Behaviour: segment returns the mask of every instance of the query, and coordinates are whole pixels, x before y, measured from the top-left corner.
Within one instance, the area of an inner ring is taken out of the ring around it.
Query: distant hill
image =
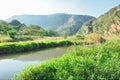
[[[9,23],[8,23],[5,21],[0,20],[0,35],[10,35],[7,33],[15,31],[17,34],[22,35],[27,35],[40,36],[50,36],[45,33],[49,33],[48,32],[44,30],[44,29],[39,26],[33,25],[26,26],[25,24],[21,24],[19,21],[15,20],[13,20]]]
[[[77,33],[77,32],[82,25],[87,21],[95,18],[91,17],[92,16],[82,16],[78,15],[74,15],[70,17],[67,22],[60,26],[57,30],[60,34],[65,34],[72,35],[76,33]]]
[[[0,20],[0,35],[3,34],[8,34],[9,31],[14,30],[14,26],[13,26],[2,20]]]
[[[44,15],[19,15],[13,16],[6,20],[7,21],[9,22],[15,19],[20,21],[22,23],[29,25],[31,24],[34,25],[42,26],[42,28],[47,29],[58,31],[58,32],[63,34],[63,33],[68,35],[72,35],[76,33],[81,26],[87,21],[94,18],[95,17],[84,15],[76,15],[61,13],[56,13],[58,14]]]
[[[41,26],[35,25],[27,25],[23,24],[17,20],[13,20],[8,23],[8,22],[1,20],[0,21],[0,43],[5,42],[9,42],[13,41],[11,42],[16,41],[14,42],[19,41],[35,40],[33,39],[37,40],[35,39],[46,36],[49,37],[50,35],[50,37],[54,36],[58,36],[60,35],[56,32],[52,30],[44,30]]]
[[[80,29],[78,33],[79,33],[82,34],[80,33],[85,34],[91,32],[89,28],[91,27],[93,32],[105,35],[109,35],[108,36],[112,34],[116,34],[120,33],[120,5],[111,9],[103,15],[102,14],[99,18],[91,20],[85,23]]]

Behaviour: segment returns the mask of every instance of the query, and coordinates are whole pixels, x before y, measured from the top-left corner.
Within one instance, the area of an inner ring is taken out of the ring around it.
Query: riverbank
[[[66,46],[74,44],[74,42],[69,40],[50,40],[52,41],[48,40],[50,41],[33,41],[19,42],[5,43],[1,43],[0,46],[0,54],[10,54],[17,53],[26,52],[38,50],[48,48],[57,47],[62,46]]]
[[[111,40],[113,41],[108,41],[99,45],[100,46],[91,46],[87,47],[79,46],[81,47],[75,46],[75,48],[70,52],[69,53],[71,54],[67,54],[57,59],[52,59],[54,60],[48,61],[48,62],[41,65],[41,64],[34,66],[29,66],[25,68],[22,72],[16,75],[13,79],[14,80],[36,80],[34,79],[40,80],[38,79],[45,80],[65,80],[74,80],[78,79],[83,80],[83,79],[88,80],[88,79],[92,80],[97,79],[106,79],[106,80],[110,79],[114,80],[119,79],[120,73],[120,66],[119,68],[120,62],[120,41],[118,40]]]

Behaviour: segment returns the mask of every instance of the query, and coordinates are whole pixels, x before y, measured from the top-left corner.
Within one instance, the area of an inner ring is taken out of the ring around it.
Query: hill
[[[95,17],[84,15],[76,15],[61,13],[56,13],[58,14],[44,15],[21,15],[13,16],[5,21],[11,22],[10,21],[15,19],[20,21],[20,22],[28,25],[32,24],[33,25],[44,26],[41,28],[53,30],[60,32],[64,31],[62,32],[69,34],[67,35],[71,35],[75,34],[82,25],[84,23],[89,20],[94,18]],[[72,32],[72,33],[69,32],[73,31]]]
[[[93,19],[95,18],[93,18],[88,16],[84,16],[74,15],[75,16],[71,16],[66,23],[63,23],[65,24],[61,26],[56,30],[61,34],[63,34],[72,35],[76,33],[77,33],[78,29],[87,21]]]
[[[8,34],[9,31],[14,30],[14,26],[13,26],[2,20],[0,20],[0,34]]]
[[[108,36],[112,35],[113,34],[119,34],[120,32],[120,5],[111,9],[103,15],[102,15],[96,19],[91,20],[85,23],[80,29],[78,33],[86,34],[92,32],[98,33],[101,34]]]
[[[58,33],[52,30],[44,30],[41,26],[33,25],[26,25],[21,23],[17,20],[13,20],[10,22],[9,23],[5,21],[1,20],[0,21],[0,44],[1,42],[16,41],[31,40],[35,38],[38,38],[46,36],[48,37],[48,36],[52,37],[50,36],[58,36]]]

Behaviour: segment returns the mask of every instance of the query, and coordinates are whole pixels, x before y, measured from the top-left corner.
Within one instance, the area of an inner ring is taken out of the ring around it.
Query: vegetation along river
[[[0,80],[10,80],[13,76],[14,74],[19,73],[24,67],[25,69],[25,66],[29,65],[33,65],[38,64],[44,62],[53,58],[56,58],[61,56],[66,53],[70,50],[70,47],[58,47],[54,48],[51,48],[38,51],[31,52],[27,53],[16,54],[6,55],[0,56]]]

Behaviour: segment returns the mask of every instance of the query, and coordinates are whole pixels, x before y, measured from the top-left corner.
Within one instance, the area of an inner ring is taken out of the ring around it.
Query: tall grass
[[[33,66],[29,66],[25,68],[22,72],[14,76],[13,80],[84,80],[97,80],[101,79],[106,80],[110,79],[113,80],[119,80],[120,78],[120,41],[116,40],[112,40],[114,41],[109,41],[102,44],[98,46],[94,46],[80,47],[73,49],[75,50],[70,51],[70,53],[63,56],[57,59],[54,59],[48,62],[41,65],[41,64]],[[75,51],[76,50],[78,51]]]
[[[0,43],[7,42],[11,40],[11,38],[10,37],[6,35],[1,35],[0,33]]]
[[[66,40],[62,40],[56,41],[52,40],[50,41],[33,41],[21,42],[7,43],[1,43],[0,46],[0,54],[9,54],[23,52],[31,51],[41,49],[54,47],[61,46],[70,45],[74,43],[71,41]]]

